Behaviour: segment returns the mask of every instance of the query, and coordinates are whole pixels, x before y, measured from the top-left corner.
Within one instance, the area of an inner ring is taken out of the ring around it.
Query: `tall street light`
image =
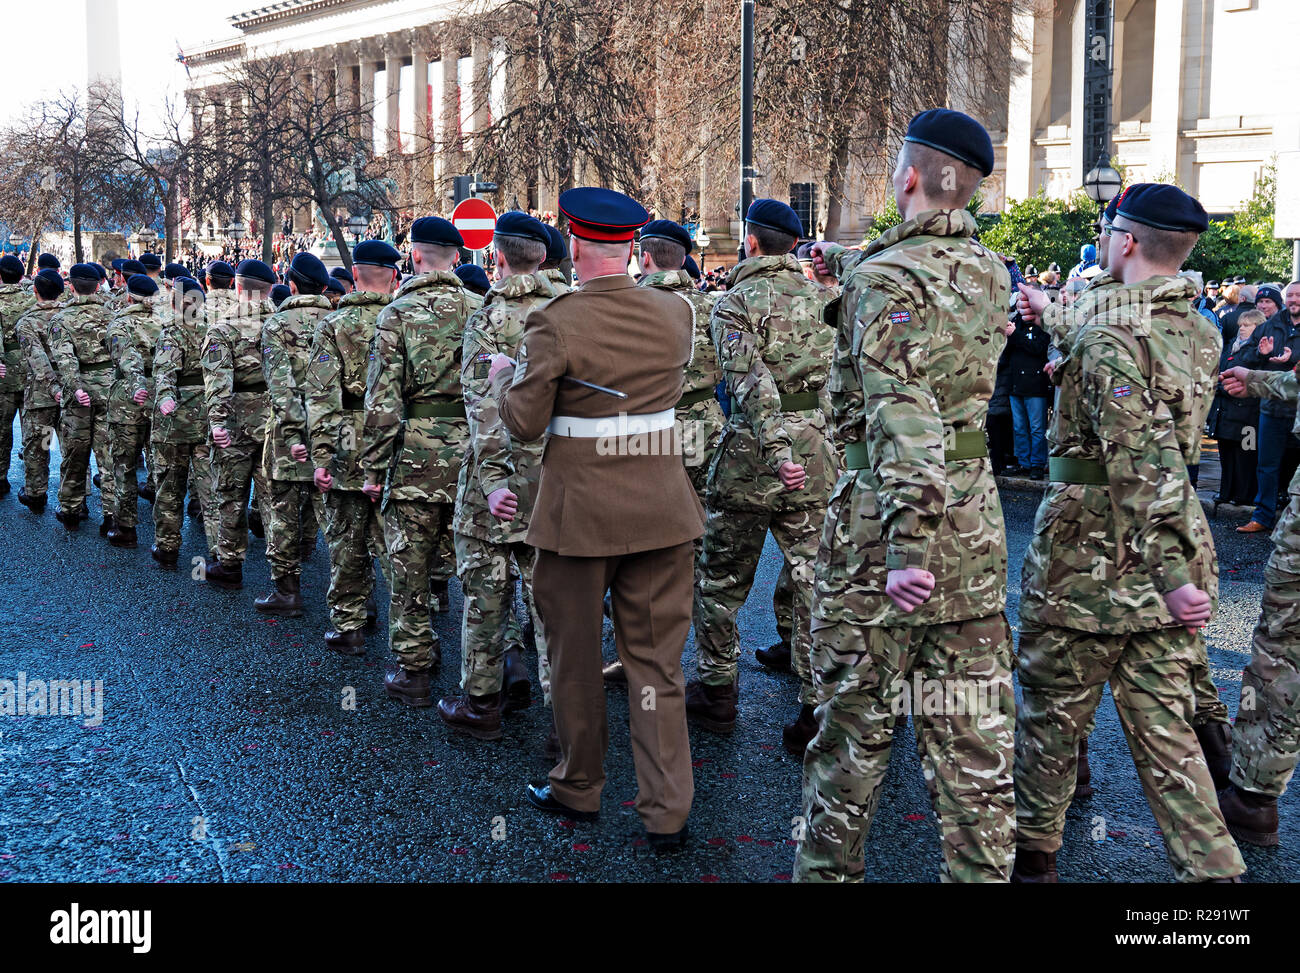
[[[741,238],[738,254],[739,259],[744,259],[744,222],[753,197],[754,168],[753,163],[753,97],[754,75],[754,28],[755,0],[742,0],[741,136],[741,193],[739,213],[741,228]]]

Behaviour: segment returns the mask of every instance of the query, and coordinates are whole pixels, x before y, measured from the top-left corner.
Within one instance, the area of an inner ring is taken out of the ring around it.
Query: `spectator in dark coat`
[[[1300,457],[1300,442],[1291,435],[1296,413],[1296,404],[1269,398],[1261,402],[1258,425],[1257,490],[1254,515],[1249,523],[1237,529],[1244,534],[1271,530],[1276,520],[1280,489],[1285,489]],[[1294,320],[1285,307],[1257,327],[1240,352],[1240,365],[1257,370],[1292,370],[1300,359],[1300,321]]]
[[[1220,310],[1217,315],[1225,346],[1232,344],[1235,339],[1240,315],[1247,311],[1255,309],[1256,288],[1252,285],[1236,285],[1236,302]]]
[[[1010,349],[1005,347],[998,364],[995,386],[989,402],[986,426],[990,458],[994,475],[1001,475],[1015,465],[1014,442],[1014,431],[1010,400],[1010,373],[1006,365]]]
[[[1047,464],[1046,422],[1052,387],[1043,369],[1047,362],[1050,337],[1038,323],[1026,323],[1017,311],[1008,336],[1006,352],[1006,362],[1014,435],[1017,468],[1007,471],[1011,475],[1023,475],[1035,479],[1045,479]]]
[[[1256,472],[1258,423],[1260,400],[1256,398],[1235,398],[1227,395],[1219,384],[1207,421],[1206,433],[1217,441],[1221,468],[1221,483],[1214,502],[1253,506],[1257,491]],[[1243,353],[1258,325],[1265,323],[1265,316],[1257,310],[1243,312],[1238,318],[1238,334],[1235,340],[1223,349],[1219,367],[1220,374],[1230,368],[1244,364]]]

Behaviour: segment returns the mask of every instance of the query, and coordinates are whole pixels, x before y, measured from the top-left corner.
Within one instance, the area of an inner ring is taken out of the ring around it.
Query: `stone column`
[[[462,146],[460,134],[460,105],[458,81],[459,44],[454,40],[444,37],[441,47],[441,63],[443,82],[443,97],[441,109],[443,119],[442,172],[447,184],[442,190],[450,192],[450,178],[458,174]]]
[[[1157,39],[1152,56],[1151,114],[1150,137],[1147,172],[1150,179],[1165,173],[1173,174],[1187,186],[1192,173],[1180,171],[1180,134],[1182,119],[1183,73],[1183,50],[1185,15],[1185,0],[1156,0],[1155,35]]]
[[[400,72],[404,58],[399,48],[400,40],[395,37],[388,37],[384,48],[386,81],[386,140],[385,153],[401,153],[400,122]]]
[[[471,84],[472,92],[472,118],[474,134],[478,135],[490,125],[490,84],[492,61],[492,49],[489,42],[477,37],[472,40],[471,50],[472,54]]]
[[[361,114],[362,133],[363,141],[371,147],[374,143],[374,117],[376,62],[372,51],[361,45],[356,51],[359,62],[359,107]]]
[[[1050,5],[1041,5],[1037,8],[1020,9],[1015,13],[1012,34],[1017,39],[1012,52],[1007,131],[1005,196],[1007,201],[1025,199],[1035,194],[1039,187],[1034,184],[1034,137],[1047,100],[1051,94],[1051,69],[1053,54],[1053,14]]]
[[[416,151],[422,151],[428,144],[429,132],[428,73],[429,66],[427,40],[413,32],[410,37],[413,80],[412,88],[414,147]]]
[[[1081,187],[1085,173],[1096,163],[1096,159],[1084,160],[1084,82],[1087,57],[1086,44],[1087,39],[1086,22],[1083,0],[1074,0],[1071,28],[1071,48],[1073,55],[1071,62],[1070,168],[1070,189]]]

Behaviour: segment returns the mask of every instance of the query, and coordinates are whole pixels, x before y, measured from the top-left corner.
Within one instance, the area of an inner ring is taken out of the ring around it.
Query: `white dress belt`
[[[644,414],[621,414],[616,416],[591,418],[554,415],[550,422],[547,430],[553,435],[577,438],[612,438],[638,435],[673,428],[675,421],[675,410],[671,408],[660,412]]]

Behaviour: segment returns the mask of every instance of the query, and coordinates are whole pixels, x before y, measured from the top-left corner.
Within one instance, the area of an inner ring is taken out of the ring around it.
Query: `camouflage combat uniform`
[[[6,376],[0,380],[0,482],[7,479],[13,445],[13,427],[15,417],[23,403],[23,360],[16,328],[20,318],[37,303],[33,289],[24,290],[20,284],[0,284],[0,347],[6,367]],[[22,441],[27,442],[25,432]]]
[[[266,431],[263,464],[270,491],[266,508],[270,516],[266,523],[266,550],[273,580],[300,575],[302,558],[314,547],[319,523],[313,509],[322,499],[313,482],[313,467],[309,458],[298,463],[289,452],[293,445],[309,446],[305,391],[312,343],[320,320],[332,311],[329,299],[322,295],[297,294],[286,299],[265,323],[262,332],[263,370],[270,403],[270,419]]]
[[[430,584],[440,567],[441,535],[450,532],[459,467],[468,435],[460,377],[464,323],[480,303],[451,272],[435,271],[408,279],[378,316],[368,372],[361,466],[369,479],[387,479],[383,506],[385,541],[391,564],[390,644],[402,668],[414,672],[428,671],[439,662],[437,638],[430,625]]]
[[[1214,391],[1221,342],[1213,326],[1190,308],[1197,287],[1184,278],[1158,277],[1104,293],[1093,315],[1068,342],[1071,361],[1062,386],[1059,434],[1054,438],[1050,485],[1037,514],[1035,534],[1023,566],[1018,677],[1024,694],[1017,721],[1015,772],[1019,847],[1050,853],[1060,848],[1066,812],[1074,790],[1078,739],[1091,723],[1107,682],[1177,879],[1186,881],[1238,875],[1245,867],[1223,821],[1212,780],[1191,724],[1195,709],[1191,673],[1206,655],[1201,639],[1174,623],[1162,595],[1192,581],[1217,603],[1217,566],[1213,538],[1185,466],[1199,460],[1201,434]]]
[[[140,388],[152,393],[152,368],[154,351],[164,318],[171,318],[169,307],[154,300],[137,298],[114,315],[109,324],[108,335],[109,350],[116,367],[108,404],[110,448],[113,459],[115,498],[115,522],[119,527],[134,528],[137,524],[138,484],[136,473],[139,455],[148,443],[153,402],[135,403],[132,397]]]
[[[693,607],[699,681],[710,686],[729,686],[737,681],[740,646],[735,616],[747,598],[769,528],[791,566],[798,597],[794,598],[792,663],[800,679],[800,703],[814,702],[808,666],[812,571],[825,505],[835,479],[836,461],[820,399],[830,365],[835,332],[823,319],[828,292],[802,275],[797,259],[787,256],[754,256],[738,264],[729,275],[727,291],[714,307],[710,331],[733,407],[708,475],[706,521]],[[802,491],[785,491],[776,471],[785,460],[804,465],[807,480]]]
[[[206,332],[202,306],[187,305],[184,313],[177,313],[163,323],[157,342],[153,365],[155,388],[151,442],[157,494],[154,506],[155,544],[161,551],[179,551],[187,488],[199,497],[208,555],[216,555],[219,520],[211,468],[212,446],[208,440],[204,388],[203,358]],[[158,407],[169,398],[177,404],[171,416],[164,416]]]
[[[63,455],[60,471],[59,499],[61,511],[67,514],[79,514],[86,500],[86,483],[90,456],[93,448],[101,477],[101,508],[106,515],[114,511],[113,467],[109,452],[109,434],[106,408],[113,376],[113,362],[107,345],[107,329],[111,314],[105,306],[103,296],[75,294],[50,320],[49,337],[51,356],[60,375],[63,397],[59,440]],[[90,405],[84,406],[76,401],[75,392],[79,387],[90,396]]]
[[[270,495],[262,462],[271,407],[262,370],[261,334],[264,321],[275,312],[269,300],[227,303],[226,314],[208,327],[203,364],[208,428],[223,427],[230,435],[229,447],[214,447],[215,492],[219,509],[218,558],[223,563],[243,563],[247,548],[247,508],[250,486],[254,487],[264,522],[269,522],[268,499]]]
[[[25,468],[24,492],[28,497],[39,500],[48,494],[50,448],[59,421],[60,405],[54,393],[59,387],[58,376],[50,358],[49,341],[49,322],[60,306],[58,299],[48,302],[40,300],[20,318],[15,329],[22,360],[20,380],[24,389],[21,418],[23,456]]]
[[[929,210],[889,230],[860,253],[832,247],[826,261],[843,283],[830,388],[837,440],[844,444],[846,467],[830,500],[816,565],[812,662],[819,730],[805,752],[803,782],[805,828],[796,857],[796,880],[862,880],[865,843],[888,765],[895,720],[910,710],[925,778],[940,827],[943,881],[1007,881],[1014,847],[1013,746],[1014,698],[1011,680],[1011,633],[1005,614],[1007,553],[1002,513],[982,431],[1005,338],[1011,279],[999,258],[970,238],[977,224],[966,210]],[[909,614],[885,594],[889,571],[922,567],[935,577],[931,597]],[[930,688],[939,686],[953,704],[933,705]]]
[[[373,559],[377,558],[387,579],[390,575],[378,505],[361,491],[365,478],[359,461],[362,453],[365,383],[376,319],[392,298],[389,294],[357,291],[340,298],[339,308],[322,319],[315,336],[305,382],[313,468],[327,469],[334,481],[326,496],[326,538],[330,553],[330,583],[327,597],[333,629],[341,633],[361,630],[366,623],[368,602],[374,587]]]
[[[539,274],[517,274],[495,283],[485,296],[483,306],[471,315],[465,327],[461,364],[468,432],[467,448],[459,472],[454,523],[457,568],[464,595],[461,688],[474,697],[501,692],[508,624],[514,613],[512,564],[520,577],[533,622],[544,698],[549,702],[549,671],[542,625],[531,605],[532,574],[536,551],[524,542],[539,481],[544,438],[530,443],[513,442],[498,412],[487,376],[492,354],[516,355],[528,313],[555,295],[548,281]],[[488,509],[488,495],[501,488],[509,488],[519,500],[516,514],[510,522],[499,521]]]

